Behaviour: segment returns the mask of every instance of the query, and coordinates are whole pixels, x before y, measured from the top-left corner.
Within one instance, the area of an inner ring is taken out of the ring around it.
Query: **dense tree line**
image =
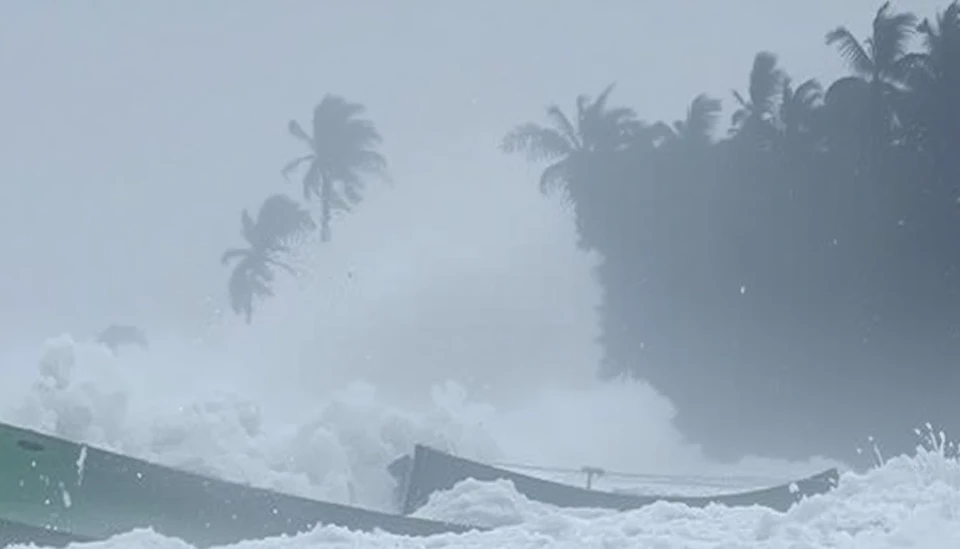
[[[815,80],[793,80],[770,51],[756,54],[745,92],[733,92],[735,110],[727,133],[719,135],[721,102],[702,94],[693,99],[684,118],[671,124],[642,122],[631,109],[610,104],[611,86],[594,98],[579,96],[571,114],[554,105],[547,110],[548,124],[521,124],[506,136],[501,148],[547,164],[539,183],[544,191],[563,190],[574,210],[582,247],[599,251],[604,259],[598,275],[606,294],[602,308],[603,375],[640,374],[678,400],[682,411],[700,399],[728,400],[730,412],[756,413],[788,398],[780,387],[823,394],[834,380],[862,375],[884,377],[884,383],[923,376],[932,387],[957,370],[927,363],[960,360],[960,24],[960,6],[956,0],[930,20],[894,11],[887,2],[874,15],[870,35],[859,39],[843,26],[827,33],[824,41],[842,55],[851,73],[826,86]]]
[[[956,0],[930,19],[894,11],[887,2],[875,12],[869,36],[858,37],[842,26],[827,33],[824,42],[846,60],[850,73],[831,83],[791,78],[771,51],[756,54],[745,90],[732,92],[734,111],[725,134],[721,125],[722,100],[703,94],[693,97],[684,116],[672,123],[641,121],[631,108],[611,104],[612,85],[593,98],[580,95],[571,114],[554,105],[547,109],[547,124],[522,123],[504,137],[502,149],[545,164],[539,184],[544,192],[563,192],[574,212],[581,246],[601,253],[603,376],[638,375],[647,378],[686,408],[688,402],[724,394],[733,408],[746,413],[773,406],[788,396],[780,387],[831,395],[828,380],[865,375],[916,377],[916,357],[960,359],[960,5]],[[241,221],[247,248],[227,251],[223,261],[235,261],[229,285],[233,310],[250,320],[255,300],[268,295],[275,270],[290,270],[282,260],[297,238],[319,226],[322,241],[330,240],[332,215],[358,204],[364,179],[386,169],[378,150],[380,136],[360,105],[329,95],[315,109],[309,132],[292,120],[288,130],[307,150],[283,168],[284,177],[301,169],[304,200],[319,202],[319,225],[298,202],[278,194],[267,199],[256,218],[244,212]],[[943,381],[944,368],[923,371],[932,385]]]

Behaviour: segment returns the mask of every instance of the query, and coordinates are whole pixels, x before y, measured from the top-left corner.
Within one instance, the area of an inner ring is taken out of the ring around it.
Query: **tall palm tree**
[[[288,125],[289,132],[306,146],[309,152],[292,160],[283,167],[282,174],[286,177],[302,165],[307,164],[302,180],[304,199],[318,198],[321,206],[320,227],[322,242],[330,241],[332,216],[334,211],[348,211],[362,200],[361,192],[365,176],[383,173],[386,169],[386,159],[375,149],[380,145],[382,138],[372,122],[360,117],[366,110],[364,106],[350,102],[341,97],[327,94],[314,109],[312,121],[312,134],[305,131],[297,121],[291,120]]]
[[[828,97],[839,99],[834,104],[855,108],[854,104],[865,104],[867,110],[865,131],[869,134],[869,153],[874,163],[879,157],[879,151],[892,137],[891,133],[898,123],[897,108],[902,101],[904,88],[912,69],[918,61],[918,56],[907,51],[909,42],[916,29],[917,17],[910,13],[891,13],[890,2],[885,2],[877,11],[873,20],[871,35],[861,43],[850,30],[842,26],[827,33],[826,44],[836,46],[854,74],[837,80],[828,91]]]
[[[237,314],[243,314],[247,323],[251,322],[254,299],[272,296],[273,292],[270,286],[275,277],[273,269],[279,268],[293,274],[293,269],[278,258],[288,252],[291,241],[307,230],[315,229],[315,225],[308,212],[293,200],[283,195],[274,195],[263,201],[255,221],[245,208],[241,215],[241,233],[248,246],[242,248],[230,248],[221,255],[221,263],[225,265],[235,261],[228,283],[228,289],[232,310]]]
[[[777,56],[769,52],[760,52],[755,57],[749,80],[748,97],[744,98],[738,91],[734,90],[733,95],[739,106],[732,116],[731,133],[744,137],[754,144],[764,149],[771,145],[774,133],[774,122],[778,101],[786,75],[777,65]]]
[[[608,97],[614,87],[611,83],[594,101],[584,94],[577,97],[575,116],[572,121],[557,105],[552,105],[546,110],[551,125],[545,126],[534,123],[523,123],[507,133],[501,144],[501,150],[507,154],[524,153],[530,162],[549,162],[540,178],[540,190],[545,193],[555,190],[567,189],[576,178],[576,173],[582,173],[591,156],[600,153],[621,151],[626,149],[643,127],[632,110],[624,107],[607,108]]]

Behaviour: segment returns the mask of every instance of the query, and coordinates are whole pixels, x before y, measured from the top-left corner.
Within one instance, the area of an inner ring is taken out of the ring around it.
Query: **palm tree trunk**
[[[331,211],[332,189],[332,182],[327,175],[321,175],[321,225],[320,230],[322,242],[329,242],[331,238]]]

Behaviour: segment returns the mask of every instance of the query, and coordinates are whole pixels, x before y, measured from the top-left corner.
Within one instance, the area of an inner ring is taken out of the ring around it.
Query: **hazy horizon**
[[[0,285],[0,342],[8,361],[20,367],[23,357],[41,353],[43,338],[68,333],[83,340],[111,322],[142,324],[162,342],[201,334],[214,308],[226,309],[227,270],[218,262],[222,249],[239,244],[239,212],[280,191],[299,198],[300,187],[281,178],[280,168],[301,150],[285,129],[290,118],[305,122],[324,93],[340,94],[365,105],[383,136],[391,184],[371,183],[356,214],[334,225],[334,242],[305,263],[317,274],[300,294],[288,283],[247,328],[231,316],[213,332],[225,372],[227,357],[241,359],[237,376],[284,387],[276,372],[298,376],[316,364],[316,384],[343,382],[360,373],[421,392],[448,377],[500,384],[504,399],[545,386],[571,387],[593,378],[600,357],[595,309],[601,290],[591,276],[595,259],[576,250],[573,223],[555,201],[543,200],[536,187],[538,170],[498,151],[499,140],[515,124],[540,118],[549,103],[569,109],[578,93],[594,95],[614,81],[613,103],[632,106],[644,120],[682,119],[692,97],[704,91],[732,106],[731,89],[744,90],[755,53],[772,50],[793,78],[829,80],[843,72],[841,56],[823,43],[824,33],[842,24],[863,36],[879,3],[871,1],[784,3],[759,2],[670,4],[612,1],[593,6],[539,0],[520,4],[423,3],[413,12],[397,3],[329,4],[302,1],[278,3],[8,3],[0,7],[0,167],[0,256],[8,258]],[[675,411],[652,395],[657,425],[670,425]],[[930,16],[942,3],[925,1],[901,7]],[[624,415],[644,417],[640,404]],[[197,366],[171,368],[186,375]]]

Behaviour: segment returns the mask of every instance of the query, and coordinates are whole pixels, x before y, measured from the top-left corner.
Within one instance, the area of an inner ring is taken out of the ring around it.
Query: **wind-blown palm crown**
[[[934,152],[939,163],[952,166],[947,177],[960,177],[960,163],[955,152],[960,144],[960,54],[960,1],[953,0],[944,11],[937,14],[934,20],[924,19],[917,28],[921,35],[925,51],[910,78],[912,91],[910,104],[915,123],[911,129],[911,137],[921,142],[923,147]]]
[[[317,228],[316,224],[308,211],[292,198],[282,194],[274,194],[267,198],[262,204],[259,210],[256,222],[257,231],[269,242],[285,245],[291,245],[308,232]]]
[[[782,156],[795,155],[806,159],[816,148],[823,95],[822,85],[816,79],[808,79],[794,89],[791,79],[785,77],[782,82],[780,103],[777,110],[775,124],[777,132],[779,151]]]
[[[229,279],[228,288],[232,310],[237,314],[243,314],[247,323],[251,322],[254,299],[273,296],[270,284],[275,278],[273,268],[278,267],[294,275],[292,267],[278,259],[280,255],[289,251],[288,243],[306,230],[314,229],[315,225],[307,212],[291,199],[282,195],[274,195],[263,201],[255,221],[245,209],[241,215],[241,233],[248,246],[244,248],[232,248],[225,251],[221,258],[221,263],[226,264],[236,261]]]
[[[585,162],[588,156],[594,153],[620,151],[628,147],[644,128],[631,109],[622,107],[608,108],[606,103],[614,85],[609,85],[593,102],[584,94],[576,98],[576,115],[573,121],[555,104],[546,109],[551,126],[544,126],[534,123],[523,123],[512,130],[502,139],[501,150],[509,154],[523,152],[530,162],[551,162],[540,177],[541,192],[564,188],[572,182],[578,164]]]
[[[722,107],[720,100],[700,93],[690,102],[685,119],[675,121],[672,126],[663,122],[657,122],[655,128],[662,146],[687,149],[701,148],[711,144]]]
[[[921,34],[926,51],[922,56],[920,67],[926,73],[933,77],[960,77],[960,68],[957,64],[960,59],[960,0],[953,0],[943,12],[939,12],[933,22],[926,18],[918,25],[917,29]]]
[[[321,207],[320,228],[323,242],[330,241],[332,212],[337,211],[348,211],[362,200],[363,176],[383,173],[386,168],[386,160],[376,149],[383,140],[371,120],[358,117],[365,112],[365,107],[328,93],[314,109],[312,121],[312,134],[306,132],[297,121],[291,120],[288,125],[289,133],[308,147],[309,153],[292,160],[283,167],[282,174],[286,177],[302,165],[308,164],[302,179],[303,195],[306,200],[319,199]]]
[[[769,52],[760,52],[755,57],[751,72],[747,99],[743,97],[738,91],[734,90],[733,95],[740,107],[732,114],[732,125],[731,132],[756,140],[760,146],[769,146],[773,133],[773,124],[778,101],[786,75],[777,65],[777,56]]]
[[[917,59],[906,51],[911,37],[915,31],[917,20],[916,16],[910,13],[890,14],[890,2],[886,2],[877,11],[872,24],[872,34],[862,44],[848,28],[841,26],[826,34],[826,44],[835,45],[856,75],[871,82],[902,83],[908,77],[910,65]]]
[[[870,120],[876,136],[882,135],[896,123],[896,107],[904,85],[922,56],[908,52],[909,41],[916,30],[917,17],[909,13],[890,13],[890,3],[886,2],[878,10],[873,20],[871,36],[861,43],[846,27],[841,26],[826,34],[827,45],[835,45],[855,75],[837,80],[832,87],[851,89],[870,89],[870,97],[860,99],[869,101],[871,111]],[[867,86],[858,86],[850,80],[863,82]]]

